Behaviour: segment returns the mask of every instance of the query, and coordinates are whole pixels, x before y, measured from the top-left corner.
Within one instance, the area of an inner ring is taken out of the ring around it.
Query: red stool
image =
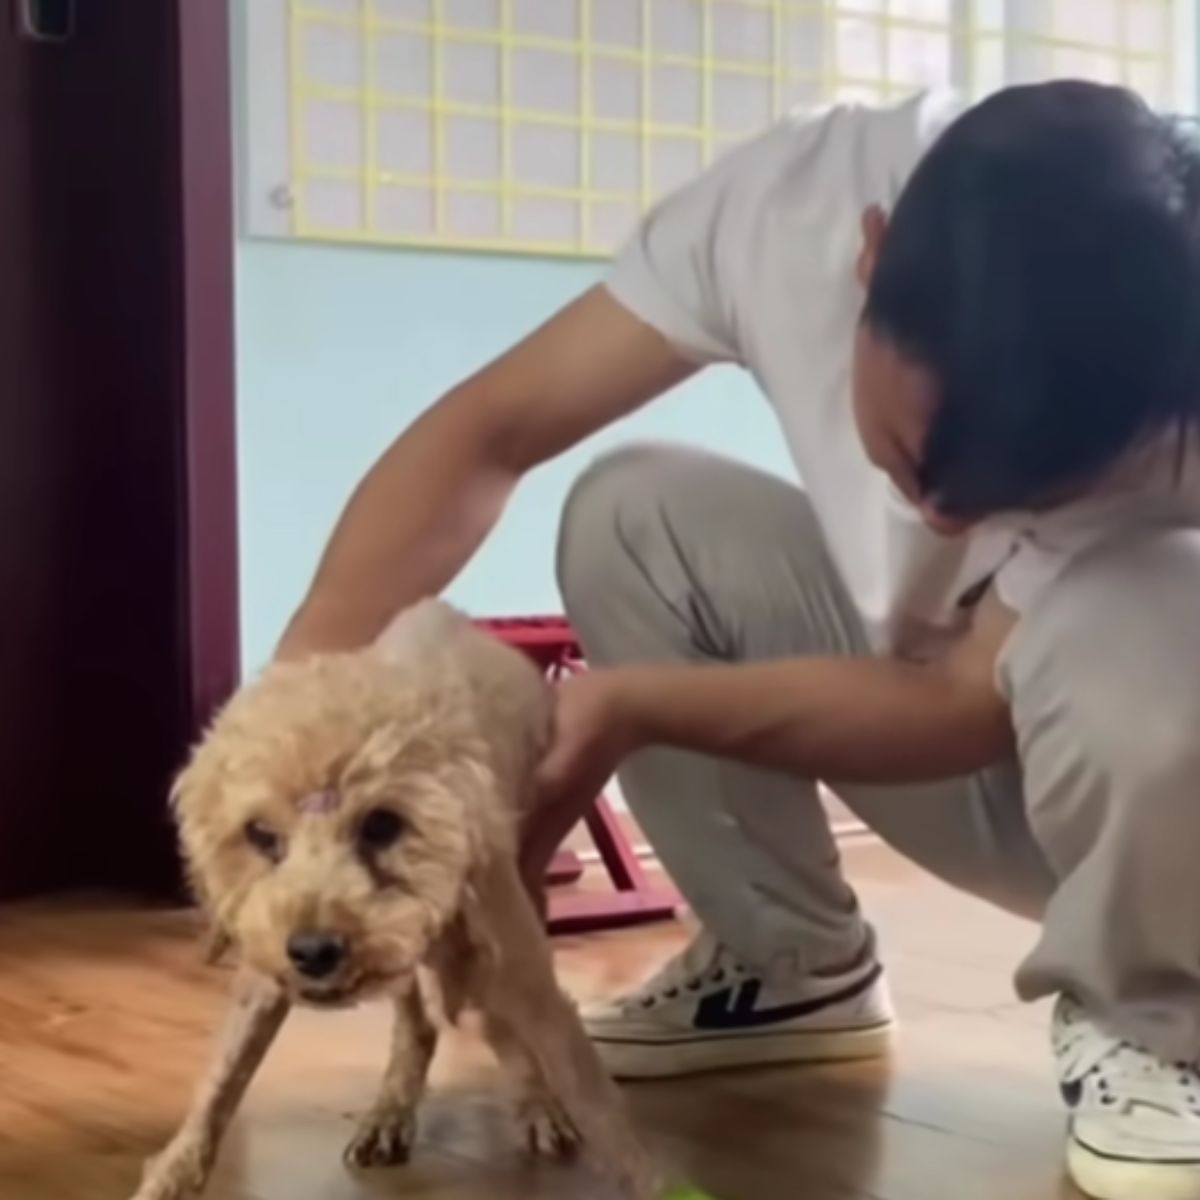
[[[614,888],[610,893],[556,895],[552,890],[549,897],[549,925],[551,933],[562,934],[595,931],[676,917],[680,900],[673,891],[651,885],[609,801],[600,794],[584,822]],[[586,669],[578,641],[566,620],[558,617],[503,618],[480,621],[481,626],[530,656],[554,683],[568,675]],[[569,851],[560,851],[550,869],[549,882],[553,886],[577,881],[584,871],[578,856]]]

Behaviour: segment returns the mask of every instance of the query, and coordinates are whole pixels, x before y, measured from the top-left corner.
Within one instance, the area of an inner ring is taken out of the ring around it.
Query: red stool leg
[[[586,820],[586,825],[614,888],[612,892],[595,893],[549,894],[548,926],[552,934],[565,934],[592,932],[675,918],[680,904],[678,896],[670,888],[656,887],[649,880],[608,800],[601,795]]]
[[[584,866],[578,855],[572,850],[561,850],[555,856],[550,865],[547,875],[547,882],[552,887],[577,883],[584,873]]]

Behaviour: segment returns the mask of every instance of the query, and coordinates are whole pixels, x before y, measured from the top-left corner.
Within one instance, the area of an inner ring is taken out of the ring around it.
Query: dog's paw
[[[532,1157],[543,1157],[565,1161],[571,1160],[578,1154],[581,1143],[580,1134],[564,1110],[550,1098],[538,1096],[525,1098],[518,1105],[516,1114],[518,1126],[526,1152]]]
[[[359,1168],[377,1168],[403,1165],[409,1160],[416,1133],[416,1121],[414,1111],[405,1109],[374,1110],[363,1119],[354,1138],[345,1151],[344,1158],[348,1165]]]
[[[186,1139],[173,1144],[160,1155],[147,1163],[141,1185],[133,1200],[190,1200],[201,1195],[208,1181],[212,1169],[214,1154],[211,1146],[202,1139]]]

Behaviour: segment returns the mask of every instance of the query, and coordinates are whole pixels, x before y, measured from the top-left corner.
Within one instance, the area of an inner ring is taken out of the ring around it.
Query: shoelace
[[[1129,1113],[1141,1108],[1179,1118],[1200,1119],[1200,1064],[1183,1061],[1167,1063],[1131,1043],[1103,1035],[1082,1019],[1079,1010],[1065,1006],[1055,1036],[1055,1050],[1062,1066],[1065,1081],[1081,1083],[1093,1079],[1101,1107]]]
[[[626,1011],[649,1010],[677,999],[685,993],[698,994],[708,986],[716,986],[746,976],[747,970],[745,966],[731,959],[726,951],[703,939],[666,965],[662,971],[624,1001],[622,1006]]]
[[[747,972],[743,966],[736,964],[729,968],[717,967],[706,975],[684,979],[679,985],[667,986],[661,990],[640,996],[637,1000],[632,1002],[632,1006],[647,1010],[677,999],[685,992],[692,994],[698,994],[708,985],[720,986],[731,979],[744,977]]]

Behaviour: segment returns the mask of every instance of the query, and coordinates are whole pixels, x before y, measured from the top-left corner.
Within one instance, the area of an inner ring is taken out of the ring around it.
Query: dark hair
[[[1200,146],[1183,123],[1154,114],[1138,97],[1122,89],[1073,81],[1012,88],[988,99],[949,127],[923,159],[898,200],[870,283],[864,317],[871,328],[935,374],[940,396],[924,448],[920,479],[924,494],[949,516],[976,518],[1045,501],[1070,486],[1090,482],[1145,437],[1174,429],[1185,439],[1200,410]]]

